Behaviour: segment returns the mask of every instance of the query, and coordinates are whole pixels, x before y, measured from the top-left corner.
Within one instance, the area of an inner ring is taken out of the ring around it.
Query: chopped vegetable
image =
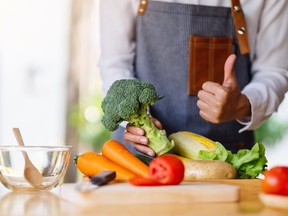
[[[139,176],[148,177],[149,172],[148,168],[149,167],[140,160],[133,154],[121,143],[115,140],[109,140],[103,144],[102,151],[103,156],[104,156],[112,161],[134,173]]]
[[[268,170],[267,169],[264,173],[264,178],[265,179],[261,180],[261,187],[263,192],[266,193],[271,194],[288,196],[288,167],[286,166],[276,166]]]
[[[216,143],[217,146],[215,151],[210,151],[200,150],[199,152],[198,159],[217,160],[225,161],[231,164],[236,168],[237,172],[238,178],[244,179],[255,178],[260,174],[263,174],[266,168],[267,164],[267,160],[265,156],[265,149],[264,145],[260,143],[256,143],[251,150],[243,149],[239,150],[236,154],[232,154],[232,152],[225,149],[225,147],[221,143],[217,142]]]
[[[119,165],[115,163],[103,156],[95,152],[85,152],[85,153],[78,155],[74,158],[75,163],[80,171],[82,173],[85,175],[90,177],[95,175],[103,171],[115,171],[116,173],[116,179],[119,180],[127,180],[135,176],[135,174]]]
[[[132,80],[122,79],[114,82],[111,86],[102,102],[102,109],[104,113],[102,120],[103,125],[109,130],[113,131],[117,129],[122,121],[128,121],[132,125],[142,128],[145,132],[145,136],[150,140],[148,145],[158,156],[163,154],[169,151],[174,147],[174,143],[167,138],[165,130],[161,130],[157,128],[151,118],[147,112],[148,107],[151,106],[161,99],[158,95],[154,86],[150,83],[139,80]]]

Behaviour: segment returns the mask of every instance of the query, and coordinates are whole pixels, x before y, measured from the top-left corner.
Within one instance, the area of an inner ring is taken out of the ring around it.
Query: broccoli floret
[[[149,140],[148,146],[159,156],[171,150],[174,146],[174,142],[168,139],[165,130],[160,130],[156,127],[151,118],[147,112],[147,108],[163,98],[159,97],[155,88],[152,84],[141,80],[125,79],[116,81],[112,84],[102,102],[101,106],[104,113],[102,120],[103,125],[109,130],[112,131],[116,130],[121,122],[126,121],[135,126],[144,129],[145,135]]]

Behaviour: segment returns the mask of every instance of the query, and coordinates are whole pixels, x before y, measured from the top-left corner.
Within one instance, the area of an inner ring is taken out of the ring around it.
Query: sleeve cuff
[[[247,130],[251,127],[252,123],[252,117],[248,117],[242,120],[240,120],[236,119],[237,122],[244,126],[244,127],[239,130],[239,133],[241,133]]]
[[[128,121],[124,121],[120,123],[120,126],[124,128],[125,130],[128,123]]]

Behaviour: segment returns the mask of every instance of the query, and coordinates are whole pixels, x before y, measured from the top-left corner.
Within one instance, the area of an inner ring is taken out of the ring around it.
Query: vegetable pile
[[[183,181],[192,181],[196,179],[223,179],[246,178],[255,178],[265,170],[267,160],[264,154],[265,150],[263,145],[258,143],[250,150],[244,149],[238,151],[236,155],[225,149],[220,143],[215,143],[216,147],[215,150],[197,150],[199,153],[199,159],[190,159],[181,155],[177,155],[169,153],[153,158],[149,156],[133,154],[121,143],[115,140],[109,140],[102,146],[102,153],[88,152],[81,154],[75,157],[75,162],[80,172],[89,177],[96,175],[103,171],[116,171],[116,180],[127,181],[136,186],[154,186],[178,184]],[[265,174],[269,180],[270,174]],[[176,141],[175,145],[180,145]]]
[[[150,83],[139,80],[125,79],[115,81],[113,84],[112,84],[102,102],[101,106],[104,114],[102,120],[102,122],[105,128],[111,131],[116,130],[121,122],[126,121],[135,126],[144,129],[145,135],[149,140],[148,146],[159,156],[169,151],[174,147],[174,143],[167,138],[165,130],[160,130],[156,127],[151,118],[147,112],[148,107],[154,104],[162,98],[158,96],[157,92],[154,86]]]

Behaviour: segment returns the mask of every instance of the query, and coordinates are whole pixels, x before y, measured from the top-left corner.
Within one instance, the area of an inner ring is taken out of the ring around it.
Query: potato
[[[185,168],[184,181],[186,181],[198,179],[233,179],[237,178],[237,172],[235,168],[230,164],[226,162],[222,161],[214,160],[184,160],[186,161],[182,161],[184,165]]]

